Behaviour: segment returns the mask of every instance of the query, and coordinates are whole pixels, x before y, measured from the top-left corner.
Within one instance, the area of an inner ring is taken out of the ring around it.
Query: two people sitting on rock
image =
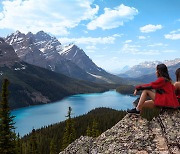
[[[167,66],[164,64],[158,64],[156,68],[156,72],[157,80],[148,84],[144,84],[136,86],[135,88],[134,95],[136,95],[137,91],[142,90],[143,90],[136,108],[129,110],[126,112],[131,113],[140,114],[140,111],[145,107],[150,108],[154,108],[155,106],[173,108],[179,108],[180,106],[180,105],[176,97],[175,90],[178,91],[178,98],[179,96],[180,88],[179,73],[177,73],[178,75],[178,79],[175,85],[175,87],[173,84],[168,72]],[[151,99],[152,100],[147,100],[148,95]],[[175,88],[176,85],[176,90]]]

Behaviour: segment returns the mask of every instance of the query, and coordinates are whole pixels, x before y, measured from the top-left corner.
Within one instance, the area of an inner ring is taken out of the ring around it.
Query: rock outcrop
[[[179,129],[180,125],[180,110],[172,110],[163,110],[159,116],[155,118],[150,122],[137,115],[127,114],[123,119],[110,129],[103,133],[97,138],[85,137],[82,136],[67,147],[64,151],[60,152],[60,154],[180,154],[180,133]]]

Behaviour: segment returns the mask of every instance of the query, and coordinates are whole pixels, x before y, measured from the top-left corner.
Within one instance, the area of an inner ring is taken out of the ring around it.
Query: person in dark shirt
[[[176,91],[176,95],[179,102],[180,104],[180,68],[177,69],[175,75],[176,73],[176,82],[174,84]]]
[[[137,91],[142,90],[143,90],[136,108],[129,110],[126,112],[131,113],[139,114],[143,107],[153,108],[154,106],[167,107],[174,108],[178,108],[179,106],[179,104],[175,94],[175,87],[172,83],[172,81],[169,75],[167,67],[165,64],[158,64],[156,68],[156,72],[157,80],[148,84],[144,84],[136,86],[135,88],[134,95],[136,95]],[[148,95],[151,99],[152,100],[147,100]]]

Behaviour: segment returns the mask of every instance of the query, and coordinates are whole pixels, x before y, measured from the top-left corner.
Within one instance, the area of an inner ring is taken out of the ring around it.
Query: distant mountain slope
[[[71,61],[81,68],[82,69],[86,71],[86,72],[92,76],[97,78],[100,79],[104,80],[109,83],[115,82],[116,83],[123,83],[124,81],[123,79],[111,74],[106,72],[106,71],[99,67],[86,55],[84,51],[74,44],[70,44],[70,45],[64,47],[62,51],[59,52],[60,55],[65,58]]]
[[[52,37],[44,32],[42,31],[39,32],[35,34],[33,34],[30,32],[26,35],[18,31],[8,36],[7,35],[6,42],[9,44],[13,46],[19,58],[28,63],[31,64],[45,68],[74,78],[85,80],[93,82],[104,83],[122,83],[122,79],[121,78],[114,75],[108,73],[104,70],[96,65],[85,53],[82,49],[80,49],[75,45],[71,45],[67,47],[63,47],[59,41],[54,37]]]
[[[145,75],[135,78],[129,78],[130,81],[136,81],[142,83],[148,83],[156,80],[157,78],[155,72],[150,74]],[[176,79],[175,75],[175,71],[179,68],[180,68],[180,62],[176,64],[168,67],[169,73],[170,76],[173,81],[177,80]]]
[[[180,58],[177,58],[173,60],[166,60],[162,62],[159,61],[145,62],[139,64],[134,66],[130,69],[124,73],[122,74],[117,75],[121,77],[137,78],[141,76],[144,76],[155,73],[155,71],[157,64],[163,63],[167,65],[168,68],[172,66],[177,65],[179,62],[180,64]]]
[[[62,57],[71,61],[87,72],[92,73],[97,73],[97,74],[102,71],[105,72],[102,68],[99,67],[86,55],[84,51],[74,44],[69,44],[71,45],[65,46],[63,50],[59,52]]]
[[[2,80],[7,77],[11,83],[9,87],[10,93],[10,101],[9,99],[11,109],[28,106],[31,105],[47,103],[57,101],[67,96],[74,94],[80,93],[101,92],[105,91],[111,88],[115,88],[115,85],[100,85],[93,83],[85,81],[79,80],[74,79],[58,73],[53,72],[43,68],[28,64],[20,60],[11,46],[6,43],[1,39],[0,40],[0,85],[2,85]]]
[[[20,62],[20,59],[19,59],[14,51],[13,47],[6,44],[4,40],[1,38],[0,39],[0,67],[6,65],[6,66],[10,66],[14,65],[15,62]]]

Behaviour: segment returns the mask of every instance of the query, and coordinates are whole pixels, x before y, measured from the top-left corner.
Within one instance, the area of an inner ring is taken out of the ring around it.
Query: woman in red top
[[[137,107],[133,109],[126,111],[129,113],[134,113],[139,114],[143,107],[147,107],[152,108],[155,106],[166,107],[174,108],[178,108],[179,106],[179,104],[175,94],[175,88],[173,84],[169,75],[168,70],[165,64],[159,64],[158,66],[157,64],[156,72],[157,80],[148,84],[144,84],[136,86],[136,88],[134,92],[134,95],[136,95],[137,91],[142,90],[144,90],[143,91],[139,100]],[[148,96],[152,99],[151,100],[147,100],[147,96]]]
[[[180,104],[180,68],[177,69],[175,75],[176,73],[176,80],[177,82],[176,81],[174,85],[176,90],[176,95],[179,102]]]

